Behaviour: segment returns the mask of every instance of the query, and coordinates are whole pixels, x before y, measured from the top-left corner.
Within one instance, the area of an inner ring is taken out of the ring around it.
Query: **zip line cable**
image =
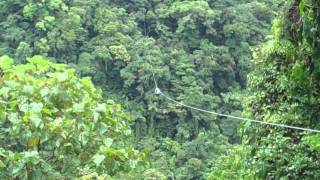
[[[229,115],[224,114],[215,112],[202,109],[198,108],[188,105],[187,105],[175,100],[168,96],[162,93],[162,96],[171,101],[182,106],[195,110],[202,112],[203,112],[216,115],[222,117],[226,117],[234,119],[246,121],[263,124],[268,125],[276,126],[286,128],[300,130],[312,132],[315,132],[320,133],[320,130],[311,129],[307,128],[298,127],[287,125],[275,123],[272,123],[263,121],[255,120],[247,118],[245,118]]]
[[[263,121],[246,118],[229,115],[215,112],[213,111],[206,110],[191,106],[178,101],[163,93],[158,86],[156,81],[154,71],[152,67],[152,73],[153,79],[155,86],[155,93],[157,96],[161,96],[160,95],[164,97],[168,100],[174,103],[182,106],[187,108],[202,112],[216,115],[222,117],[226,117],[243,121],[251,122],[265,125],[269,125],[279,127],[290,129],[312,132],[316,133],[320,133],[320,130],[313,129],[300,127],[287,125],[283,124],[267,122]]]
[[[155,75],[153,70],[152,68],[152,73],[153,79],[155,86],[155,88],[158,88],[157,82],[155,78]]]

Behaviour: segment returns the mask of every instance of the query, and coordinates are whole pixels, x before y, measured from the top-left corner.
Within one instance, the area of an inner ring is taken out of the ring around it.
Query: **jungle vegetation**
[[[149,180],[252,179],[320,179],[320,134],[250,123],[228,118],[215,116],[183,107],[154,94],[156,84],[167,95],[188,105],[221,113],[276,123],[315,129],[319,129],[320,101],[320,3],[316,0],[135,0],[126,1],[104,0],[1,0],[0,5],[0,175],[3,179],[141,179]]]

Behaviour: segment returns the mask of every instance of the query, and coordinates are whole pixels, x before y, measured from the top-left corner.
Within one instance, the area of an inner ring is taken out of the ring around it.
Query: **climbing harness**
[[[161,90],[157,87],[155,89],[155,94],[156,96],[160,96],[162,94]]]

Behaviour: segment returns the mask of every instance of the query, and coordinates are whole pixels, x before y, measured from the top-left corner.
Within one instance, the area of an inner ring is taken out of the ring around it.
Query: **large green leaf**
[[[106,157],[103,155],[98,155],[100,154],[96,155],[93,157],[93,160],[96,166],[100,166],[100,165],[102,162]]]

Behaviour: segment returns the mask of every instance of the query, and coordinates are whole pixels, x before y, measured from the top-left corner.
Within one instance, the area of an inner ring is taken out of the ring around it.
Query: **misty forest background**
[[[175,179],[179,180],[216,179],[320,179],[320,134],[251,123],[223,117],[219,117],[182,107],[154,94],[153,74],[161,90],[174,99],[192,106],[221,113],[265,121],[315,129],[320,129],[320,3],[316,0],[134,0],[127,1],[105,0],[1,0],[0,6],[0,176],[4,179],[73,179],[135,179],[156,180]]]

